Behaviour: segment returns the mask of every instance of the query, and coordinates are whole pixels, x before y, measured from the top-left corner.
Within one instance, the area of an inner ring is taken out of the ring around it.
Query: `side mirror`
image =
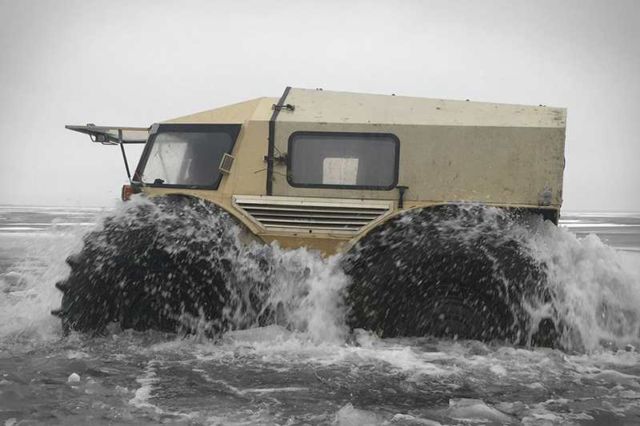
[[[229,174],[235,158],[232,155],[225,153],[222,158],[219,166],[219,170],[223,173],[225,174]]]

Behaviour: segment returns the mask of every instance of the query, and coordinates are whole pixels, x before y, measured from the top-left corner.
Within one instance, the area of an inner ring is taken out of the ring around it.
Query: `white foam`
[[[505,376],[507,375],[507,371],[506,370],[503,366],[499,365],[491,365],[489,369],[491,372],[499,376]]]
[[[509,416],[492,407],[489,406],[481,400],[477,399],[460,398],[450,400],[450,406],[446,413],[448,417],[458,421],[471,422],[485,421],[496,422],[500,424],[505,424],[510,423],[514,420]]]
[[[392,418],[390,422],[393,424],[399,423],[405,425],[415,425],[436,426],[441,426],[441,423],[436,421],[416,417],[411,415],[403,414],[395,414]]]
[[[250,388],[242,390],[240,394],[246,394],[250,393],[259,394],[275,393],[288,392],[296,392],[307,391],[310,389],[303,387],[275,387],[273,388]]]
[[[285,340],[291,337],[292,333],[283,327],[278,325],[272,325],[268,326],[241,330],[235,330],[227,332],[223,337],[224,339],[238,343],[276,342]]]
[[[421,371],[425,374],[450,374],[455,370],[432,363],[429,357],[437,360],[439,355],[418,354],[410,348],[382,345],[372,336],[358,336],[358,348],[344,345],[348,332],[341,295],[349,280],[339,268],[339,257],[323,259],[320,254],[302,249],[289,251],[273,246],[275,284],[269,295],[270,307],[282,307],[281,327],[260,331],[254,336],[237,332],[234,339],[250,343],[256,348],[278,356],[280,349],[298,349],[305,353],[316,354],[318,362],[339,362],[358,357],[369,361],[386,362],[398,369]],[[579,238],[567,230],[546,225],[531,236],[531,248],[539,261],[549,264],[550,280],[557,295],[553,303],[559,319],[569,326],[570,331],[565,338],[575,347],[580,346],[592,351],[598,349],[603,341],[612,342],[621,347],[627,344],[640,345],[640,271],[640,257],[622,254],[605,245],[595,236]],[[2,277],[3,287],[17,276],[27,284],[13,290],[9,296],[0,298],[0,337],[34,333],[55,338],[59,337],[59,321],[48,313],[59,306],[60,294],[52,284],[68,275],[68,268],[63,261],[67,255],[78,250],[82,243],[80,237],[87,229],[74,229],[69,231],[55,230],[50,233],[55,237],[53,244],[34,247],[29,256],[45,263],[44,269],[30,270],[27,264]],[[137,196],[133,201],[121,205],[115,212],[123,212],[139,203],[149,203]],[[62,214],[80,214],[73,209],[37,208]],[[491,371],[500,376],[502,366],[497,365]],[[92,208],[81,211],[96,212],[109,210]],[[580,217],[589,217],[600,213],[584,213]],[[18,207],[7,207],[7,211],[18,211]],[[91,224],[81,221],[82,226]],[[22,227],[16,226],[11,233]]]
[[[632,387],[636,388],[640,388],[640,377],[633,375],[622,373],[618,371],[614,370],[604,370],[587,376],[594,380],[605,382],[611,384],[618,384]]]
[[[375,426],[383,424],[384,420],[382,417],[375,413],[367,410],[357,409],[350,403],[348,403],[336,412],[333,424],[339,426]]]
[[[289,327],[295,330],[305,332],[308,338],[316,342],[326,342],[343,343],[346,337],[347,329],[345,323],[345,309],[342,302],[341,292],[348,283],[348,279],[338,266],[339,260],[336,256],[325,259],[317,252],[312,252],[305,249],[289,250],[283,250],[274,244],[273,251],[273,258],[275,266],[274,279],[274,285],[270,292],[268,304],[275,309],[279,309],[284,317],[282,318]]]
[[[591,234],[583,238],[578,238],[566,229],[556,227],[548,222],[540,226],[529,241],[530,248],[538,260],[548,268],[548,279],[554,294],[553,307],[557,313],[556,321],[565,325],[568,330],[564,337],[565,346],[571,348],[593,350],[600,348],[603,341],[612,342],[620,346],[640,342],[640,278],[621,262],[620,254],[605,244],[596,236]]]
[[[68,275],[69,269],[64,260],[69,254],[78,250],[81,243],[81,232],[77,230],[57,232],[51,240],[38,239],[30,241],[24,260],[11,267],[11,271],[4,275],[4,282],[9,275],[12,280],[19,279],[20,285],[10,288],[8,292],[0,297],[0,337],[7,341],[23,340],[27,342],[35,342],[41,340],[53,340],[59,338],[60,328],[60,323],[59,319],[51,315],[50,311],[60,306],[61,293],[54,287],[55,283]]]
[[[156,369],[159,363],[155,360],[151,360],[147,364],[142,374],[136,378],[136,382],[142,385],[136,390],[133,398],[129,400],[129,404],[141,409],[149,409],[158,414],[164,412],[159,407],[149,402],[152,397],[153,386],[158,380],[156,377]]]

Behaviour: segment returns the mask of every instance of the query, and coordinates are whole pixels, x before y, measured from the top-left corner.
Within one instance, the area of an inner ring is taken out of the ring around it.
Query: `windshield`
[[[167,125],[159,127],[158,131],[151,139],[143,157],[137,176],[144,184],[216,188],[221,178],[219,167],[222,158],[225,153],[230,153],[233,147],[239,126],[233,126],[236,131],[230,131],[229,126],[195,125]]]

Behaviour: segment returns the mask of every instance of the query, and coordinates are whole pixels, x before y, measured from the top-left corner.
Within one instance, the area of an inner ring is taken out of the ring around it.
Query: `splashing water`
[[[60,321],[46,314],[59,305],[60,293],[51,285],[68,274],[69,269],[64,260],[67,256],[81,248],[81,236],[86,230],[87,220],[94,226],[96,210],[66,212],[60,209],[56,209],[47,214],[57,218],[61,215],[69,217],[64,222],[54,219],[49,227],[44,229],[31,229],[26,233],[21,225],[18,232],[14,231],[16,226],[6,227],[4,232],[0,233],[0,256],[13,261],[9,264],[7,269],[0,269],[0,338],[4,342],[19,340],[29,341],[33,339],[47,341],[59,338]],[[0,216],[19,214],[12,209],[7,209]],[[36,220],[47,212],[34,215]]]
[[[553,300],[527,307],[532,323],[550,316],[563,330],[563,347],[573,350],[594,350],[602,346],[638,345],[640,338],[640,286],[637,273],[621,263],[619,253],[592,234],[580,239],[566,229],[557,227],[548,222],[535,221],[520,225],[511,225],[507,230],[539,264],[544,266]],[[234,271],[230,286],[241,287],[243,282],[270,282],[270,287],[261,291],[260,313],[270,312],[274,322],[290,330],[303,333],[312,342],[345,342],[349,331],[345,321],[348,310],[342,297],[350,281],[341,268],[340,255],[326,258],[304,249],[284,250],[274,244],[268,247],[246,242],[239,227],[223,223],[227,238],[232,242],[232,250],[226,250],[224,256]],[[3,315],[0,330],[2,336],[17,336],[37,331],[42,337],[57,336],[57,321],[48,314],[61,297],[51,284],[68,274],[68,268],[62,260],[81,248],[80,236],[84,230],[78,228],[59,228],[53,227],[37,237],[45,243],[32,246],[27,257],[0,275],[4,296],[0,301]],[[165,251],[178,252],[189,247],[180,245],[183,240],[212,240],[211,228],[220,229],[220,218],[212,215],[210,227],[173,229],[180,237],[165,244]],[[120,221],[125,229],[135,226],[136,215],[131,213],[142,207],[156,209],[155,215],[163,214],[155,204],[137,196],[133,202],[122,204],[113,212],[107,213],[111,220]],[[437,225],[451,234],[458,231],[465,244],[477,246],[477,240],[482,241],[486,230],[480,227],[462,232],[454,217]],[[230,329],[245,328],[261,325],[254,315],[247,321],[246,305],[236,302],[226,313],[231,323]],[[485,209],[483,221],[488,222],[503,220],[502,213],[497,209]],[[107,212],[98,218],[97,232],[102,230]],[[206,259],[214,268],[221,259]],[[213,244],[224,244],[218,234]],[[259,262],[266,259],[270,265],[267,269]],[[116,254],[108,251],[118,247],[111,247],[105,252],[112,257]],[[46,264],[34,265],[34,259]],[[408,216],[403,221],[416,221]],[[245,293],[238,298],[248,298]],[[163,220],[156,216],[155,221]]]
[[[273,325],[240,331],[259,322],[243,323],[240,305],[229,311],[230,331],[217,340],[150,332],[119,331],[101,338],[74,334],[63,338],[59,321],[48,313],[60,305],[60,293],[52,285],[70,272],[63,259],[81,249],[83,227],[53,225],[37,232],[0,231],[0,258],[0,268],[0,420],[19,422],[22,418],[36,422],[135,423],[183,422],[197,424],[437,424],[609,424],[636,419],[640,412],[640,354],[634,349],[640,342],[640,255],[615,250],[593,235],[579,238],[568,230],[545,223],[532,223],[514,229],[532,257],[545,266],[552,299],[530,308],[531,320],[548,317],[563,325],[563,347],[569,351],[514,347],[505,344],[430,338],[382,338],[361,329],[351,334],[346,324],[349,309],[344,303],[344,292],[350,281],[341,269],[341,257],[325,258],[304,249],[292,250],[242,243],[241,231],[234,230],[234,278],[255,281],[267,277],[272,284],[263,295],[261,311]],[[101,215],[125,217],[129,205]],[[66,382],[73,372],[81,376],[78,383]],[[1,221],[15,213],[0,211]],[[256,260],[268,258],[268,269]],[[65,216],[55,211],[49,217]],[[635,245],[640,249],[640,231]]]
[[[274,270],[273,285],[270,291],[266,305],[280,313],[279,323],[293,330],[304,332],[310,340],[316,343],[322,342],[337,343],[344,342],[347,335],[345,320],[346,309],[342,299],[342,290],[347,286],[348,280],[340,268],[338,256],[325,259],[318,254],[302,249],[288,251],[280,249],[276,244],[273,248]]]
[[[258,326],[276,321],[290,329],[306,333],[311,341],[344,341],[346,331],[339,293],[348,281],[340,269],[337,258],[324,259],[317,253],[311,253],[306,250],[283,251],[276,244],[265,246],[255,242],[224,213],[202,202],[178,198],[152,202],[140,196],[131,202],[124,204],[102,220],[98,226],[84,237],[84,247],[66,261],[72,267],[69,277],[57,284],[65,294],[62,301],[63,321],[80,330],[103,332],[111,321],[118,321],[125,328],[143,329],[152,328],[169,331],[184,330],[206,335]]]
[[[567,327],[563,337],[565,347],[576,350],[595,350],[602,346],[614,345],[621,348],[628,344],[637,346],[640,341],[640,281],[637,274],[630,268],[626,268],[618,252],[605,244],[595,235],[591,234],[580,240],[566,229],[556,227],[549,223],[540,224],[529,240],[529,246],[536,258],[546,265],[549,281],[554,297],[552,304],[556,323],[562,323]],[[531,313],[537,315],[540,311]]]

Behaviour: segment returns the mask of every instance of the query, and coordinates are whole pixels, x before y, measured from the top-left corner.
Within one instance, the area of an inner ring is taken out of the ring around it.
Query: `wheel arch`
[[[511,206],[487,205],[480,203],[451,202],[447,203],[436,203],[425,205],[421,205],[413,206],[409,208],[401,210],[396,210],[380,219],[370,223],[359,231],[357,235],[343,245],[340,252],[346,253],[350,251],[356,244],[368,235],[386,226],[392,221],[405,214],[428,209],[436,209],[448,206],[464,206],[481,205],[487,207],[493,207],[518,214],[529,213],[540,215],[544,220],[548,220],[557,225],[559,217],[559,209],[544,208],[525,206]]]
[[[217,200],[200,196],[196,194],[191,194],[180,192],[165,192],[167,193],[149,194],[143,195],[150,198],[169,197],[178,197],[200,201],[214,205],[217,208],[229,215],[232,219],[244,232],[251,240],[263,244],[268,244],[261,236],[256,227],[256,225],[243,215],[231,207]]]

